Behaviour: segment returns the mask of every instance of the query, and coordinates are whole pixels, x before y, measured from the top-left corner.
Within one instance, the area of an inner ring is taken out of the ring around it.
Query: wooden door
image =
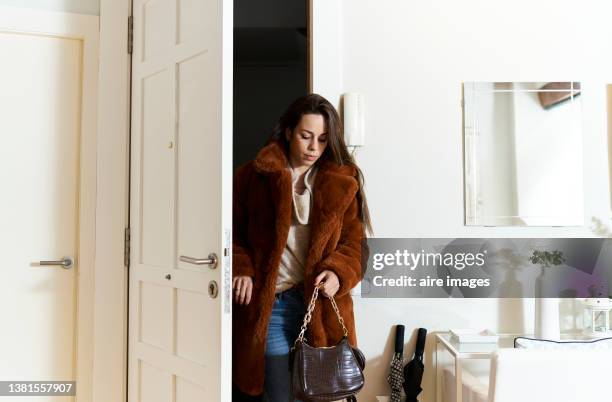
[[[231,399],[231,272],[230,267],[231,187],[232,1],[215,0],[135,0],[133,7],[132,99],[130,220],[131,244],[129,292],[129,355],[128,402],[172,402],[223,401]]]

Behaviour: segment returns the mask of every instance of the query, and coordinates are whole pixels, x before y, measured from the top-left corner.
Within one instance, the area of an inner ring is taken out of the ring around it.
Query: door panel
[[[0,70],[0,108],[2,112],[0,128],[5,143],[0,148],[2,195],[0,199],[0,240],[4,260],[0,290],[0,312],[3,322],[0,338],[0,380],[43,381],[47,380],[68,381],[75,379],[76,272],[78,268],[79,216],[80,125],[82,41],[42,35],[0,32],[0,52],[2,59]],[[70,270],[59,266],[39,266],[38,260],[59,260],[65,256],[71,256],[76,262]],[[22,401],[72,401],[75,397],[40,396],[16,398]]]
[[[227,41],[231,41],[231,33],[224,24],[231,21],[231,8],[221,0],[135,0],[133,11],[134,33],[134,53],[132,57],[132,129],[130,226],[131,230],[129,346],[128,351],[129,366],[128,391],[129,402],[169,401],[229,401],[231,334],[228,285],[231,281],[229,259],[228,212],[231,208],[227,191],[231,184],[221,178],[231,167],[231,127],[228,123],[225,98],[231,91],[231,58],[227,60]],[[217,257],[216,267],[181,260],[181,256],[204,259],[214,252]],[[211,296],[209,292],[213,281],[218,293]],[[229,76],[221,74],[228,65]]]
[[[173,232],[174,226],[174,217],[172,212],[174,207],[174,170],[175,156],[173,146],[174,141],[173,90],[173,74],[166,69],[148,76],[142,77],[142,101],[140,111],[142,126],[140,133],[133,130],[133,135],[140,135],[141,151],[141,173],[140,180],[142,184],[141,207],[142,221],[140,231],[142,235],[140,239],[141,243],[139,263],[164,267],[171,266],[174,256]]]
[[[205,174],[209,172],[219,172],[221,164],[221,144],[220,105],[209,104],[211,95],[220,92],[220,83],[212,77],[218,75],[212,55],[207,52],[202,52],[193,57],[178,63],[177,71],[179,116],[178,121],[178,130],[179,138],[178,147],[180,157],[178,163],[178,239],[179,255],[198,255],[202,243],[213,245],[216,249],[221,249],[220,222],[221,199],[220,194],[221,174]],[[200,269],[191,264],[179,261],[179,267],[185,269]],[[203,71],[210,72],[210,76],[200,80]],[[212,215],[210,211],[219,211]]]

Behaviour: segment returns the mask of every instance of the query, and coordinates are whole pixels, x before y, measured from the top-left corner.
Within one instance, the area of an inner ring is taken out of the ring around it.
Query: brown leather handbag
[[[349,401],[356,401],[355,395],[364,387],[364,379],[363,370],[365,366],[365,358],[362,352],[357,348],[352,347],[348,342],[348,333],[334,298],[329,297],[339,322],[343,329],[345,335],[335,346],[327,347],[314,347],[307,344],[304,337],[307,326],[311,319],[320,285],[315,288],[302,325],[300,333],[293,346],[290,353],[290,365],[293,394],[294,398],[307,402],[323,402],[336,401],[345,398]]]

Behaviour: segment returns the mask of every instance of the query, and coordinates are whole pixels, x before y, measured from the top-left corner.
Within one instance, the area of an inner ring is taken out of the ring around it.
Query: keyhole
[[[168,273],[165,277],[165,279],[170,280],[171,279],[171,275],[169,274]]]
[[[209,282],[208,289],[209,296],[212,298],[216,298],[218,294],[218,286],[215,280]]]

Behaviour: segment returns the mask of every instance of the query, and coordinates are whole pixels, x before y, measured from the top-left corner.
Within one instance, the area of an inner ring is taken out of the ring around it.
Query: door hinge
[[[124,231],[124,265],[125,267],[129,267],[130,247],[130,229],[128,226]]]
[[[133,16],[129,16],[128,19],[128,39],[127,48],[128,54],[132,54],[133,48]]]

